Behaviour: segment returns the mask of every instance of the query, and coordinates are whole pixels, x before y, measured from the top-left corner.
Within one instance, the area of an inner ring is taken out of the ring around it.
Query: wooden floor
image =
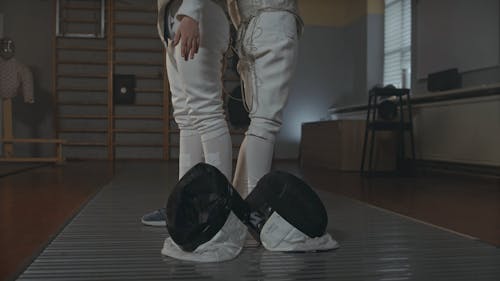
[[[435,225],[477,238],[500,247],[500,184],[498,180],[451,176],[425,176],[414,178],[360,178],[358,174],[336,172],[314,168],[299,169],[295,162],[278,162],[277,168],[299,172],[316,188],[343,195]],[[112,179],[114,166],[106,162],[71,162],[64,166],[38,168],[0,178],[0,245],[2,249],[0,256],[0,280],[6,280],[23,269],[97,191]]]
[[[381,177],[365,178],[356,173],[344,173],[315,168],[302,169],[303,174],[313,186],[347,196],[378,207],[465,235],[475,239],[481,240],[499,247],[500,243],[500,179],[475,177],[453,174],[443,175],[422,175],[415,177]]]
[[[19,172],[19,165],[13,165],[13,169],[8,170],[12,174],[0,178],[0,250],[0,280],[7,280],[29,264],[36,254],[40,252],[43,248],[62,228],[68,220],[74,216],[84,203],[112,178],[112,167],[106,162],[80,162],[59,166],[46,166],[35,169],[31,169],[24,172]]]
[[[23,172],[40,167],[49,165],[50,164],[28,163],[5,163],[7,162],[1,163],[0,161],[0,177],[3,177]]]

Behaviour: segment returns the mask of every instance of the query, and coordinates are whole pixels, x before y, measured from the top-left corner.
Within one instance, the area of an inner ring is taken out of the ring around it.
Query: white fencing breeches
[[[167,12],[171,18],[172,26],[168,26],[170,37],[167,50],[167,69],[170,86],[175,120],[180,128],[179,178],[189,169],[197,163],[204,161],[216,167],[231,181],[232,175],[232,145],[223,109],[221,77],[222,73],[222,60],[229,43],[229,22],[221,7],[211,1],[206,1],[199,24],[201,40],[200,48],[193,60],[186,61],[181,55],[181,43],[174,47],[171,41],[179,25],[175,10]]]
[[[239,47],[240,58],[238,69],[243,81],[245,100],[249,110],[250,124],[239,153],[234,182],[235,186],[242,196],[246,196],[255,186],[258,180],[264,175],[270,171],[276,135],[280,130],[282,122],[282,113],[288,97],[290,86],[298,55],[298,43],[297,20],[296,15],[285,11],[264,11],[250,20],[248,24],[240,30]]]

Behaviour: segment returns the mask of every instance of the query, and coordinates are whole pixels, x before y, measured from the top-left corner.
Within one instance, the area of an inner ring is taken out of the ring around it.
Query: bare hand
[[[198,53],[200,43],[200,39],[199,26],[198,22],[192,18],[188,16],[182,16],[179,27],[175,35],[173,45],[177,47],[177,44],[181,43],[181,55],[187,62],[188,58],[193,59],[195,54]]]

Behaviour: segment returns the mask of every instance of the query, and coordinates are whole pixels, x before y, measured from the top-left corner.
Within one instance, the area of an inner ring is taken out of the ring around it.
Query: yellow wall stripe
[[[365,16],[368,14],[383,14],[384,8],[384,0],[299,0],[299,9],[306,25],[321,26],[340,27],[348,25]]]
[[[367,0],[367,13],[370,14],[384,14],[385,7],[384,0]]]

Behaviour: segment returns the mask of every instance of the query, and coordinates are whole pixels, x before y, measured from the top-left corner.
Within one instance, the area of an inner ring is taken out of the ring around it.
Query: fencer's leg
[[[275,132],[279,130],[281,124],[269,120],[265,120],[258,118],[254,118],[251,122],[249,129],[240,147],[233,184],[233,185],[244,199],[255,187],[260,179],[271,170],[275,141]]]
[[[269,172],[271,168],[274,148],[274,141],[264,139],[254,135],[246,135],[240,147],[233,183],[233,185],[242,197],[245,198],[255,187],[260,178]]]
[[[198,52],[192,60],[185,61],[181,56],[179,44],[175,50],[174,55],[177,62],[184,89],[187,95],[187,104],[189,108],[189,115],[201,138],[205,162],[215,166],[230,180],[232,179],[232,144],[223,108],[221,79],[222,73],[222,60],[229,43],[229,23],[221,7],[211,1],[207,1],[203,11],[200,27],[201,44]]]
[[[219,168],[220,171],[225,175],[227,179],[231,181],[232,177],[232,143],[230,135],[228,130],[219,136],[214,138],[208,138],[202,141],[203,150],[205,153],[205,162]]]
[[[247,166],[252,167],[248,172],[248,188],[247,192],[250,193],[257,184],[260,179],[271,170],[271,166],[273,157],[274,145],[274,141],[272,141],[255,136],[249,135],[247,138],[247,147],[248,151],[247,160]],[[260,153],[251,153],[258,151]]]
[[[190,169],[195,165],[200,162],[204,161],[202,145],[200,136],[197,130],[180,130],[179,149],[179,179]]]
[[[281,127],[283,109],[287,101],[291,82],[298,55],[298,45],[297,22],[295,16],[289,12],[263,12],[249,23],[248,28],[242,41],[242,46],[239,70],[244,82],[245,98],[250,108],[249,115],[252,121],[246,134],[246,148],[240,151],[239,157],[246,156],[246,160],[241,163],[246,163],[247,177],[247,189],[250,193],[260,178],[270,171],[272,160],[276,135]],[[241,181],[237,178],[236,183]],[[244,175],[242,172],[237,175]]]
[[[179,179],[191,168],[196,164],[204,161],[201,139],[200,135],[192,123],[193,123],[189,115],[189,108],[187,104],[187,97],[182,86],[182,80],[180,76],[176,59],[174,56],[175,49],[171,46],[167,50],[167,68],[172,100],[172,104],[174,111],[174,119],[175,119],[180,131],[179,148]]]

